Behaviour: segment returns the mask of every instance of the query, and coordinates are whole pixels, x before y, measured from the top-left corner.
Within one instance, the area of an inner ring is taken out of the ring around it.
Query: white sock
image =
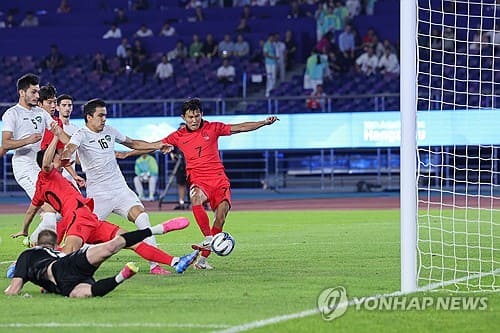
[[[52,212],[43,212],[41,215],[41,221],[40,223],[32,234],[31,233],[30,240],[31,242],[36,243],[38,238],[38,234],[43,230],[45,229],[56,230],[56,213]]]
[[[200,255],[197,262],[200,264],[203,264],[201,265],[205,264],[207,258],[201,255]]]
[[[121,271],[115,276],[115,281],[119,284],[123,282],[125,279],[122,274]]]
[[[179,257],[173,257],[170,265],[171,267],[175,267],[178,263],[180,259]]]
[[[138,215],[135,221],[135,223],[138,229],[142,229],[151,228],[151,225],[149,220],[149,216],[146,212],[142,212],[142,213]],[[151,236],[143,240],[147,243],[155,247],[157,247],[157,245],[156,240],[154,236]],[[157,262],[149,262],[150,264],[150,268],[152,268],[159,264],[155,263]]]

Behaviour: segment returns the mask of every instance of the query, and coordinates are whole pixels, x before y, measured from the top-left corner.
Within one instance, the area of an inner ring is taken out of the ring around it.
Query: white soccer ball
[[[227,232],[222,232],[213,236],[213,238],[210,245],[212,252],[220,256],[226,256],[230,254],[233,250],[235,245],[235,239]]]

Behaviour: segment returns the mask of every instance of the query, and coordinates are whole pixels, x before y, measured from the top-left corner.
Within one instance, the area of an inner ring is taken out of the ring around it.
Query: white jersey
[[[98,133],[91,131],[88,127],[84,126],[76,131],[71,137],[70,142],[78,147],[77,151],[80,161],[82,169],[86,175],[87,195],[92,197],[96,193],[107,192],[108,194],[111,190],[129,188],[122,174],[115,157],[115,151],[114,146],[115,142],[120,143],[126,141],[126,136],[110,126],[104,126],[104,129]]]
[[[45,129],[50,129],[50,124],[54,121],[48,113],[43,109],[39,107],[34,107],[30,110],[25,108],[18,103],[7,110],[2,117],[3,125],[2,132],[12,132],[12,140],[18,140],[23,139],[33,134],[39,133],[43,136]],[[20,176],[26,170],[30,170],[37,167],[36,155],[40,149],[41,141],[15,149],[12,160],[13,170],[15,175]]]

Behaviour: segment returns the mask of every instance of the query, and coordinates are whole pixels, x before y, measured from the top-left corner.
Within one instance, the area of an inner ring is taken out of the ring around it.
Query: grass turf
[[[0,331],[11,332],[51,332],[55,330],[77,332],[195,332],[218,331],[253,322],[314,309],[319,295],[325,288],[341,286],[346,287],[349,298],[388,293],[399,290],[399,213],[396,209],[370,211],[305,211],[231,212],[226,228],[236,239],[236,249],[227,257],[210,256],[210,263],[216,267],[213,271],[196,271],[190,267],[183,275],[153,276],[147,274],[148,264],[131,251],[125,250],[109,259],[97,272],[96,279],[115,275],[126,261],[136,261],[142,270],[132,279],[119,286],[115,291],[103,298],[73,299],[41,294],[38,287],[29,284],[22,290],[26,296],[10,297],[0,296]],[[431,308],[424,311],[373,311],[348,309],[345,315],[331,322],[324,321],[318,314],[255,328],[254,332],[349,332],[372,331],[399,332],[403,331],[424,332],[439,330],[445,332],[491,332],[496,330],[499,323],[500,296],[495,293],[479,294],[488,297],[488,308],[483,311],[436,311]],[[2,215],[0,226],[0,287],[5,288],[9,282],[5,277],[6,268],[22,249],[21,240],[11,240],[8,235],[18,230],[22,223],[22,215]],[[160,247],[174,255],[180,255],[190,252],[189,244],[202,240],[198,228],[194,222],[185,230],[157,237]],[[174,216],[169,213],[152,213],[151,218],[153,225]],[[132,231],[134,226],[113,215],[110,220]],[[450,295],[447,291],[429,295]]]

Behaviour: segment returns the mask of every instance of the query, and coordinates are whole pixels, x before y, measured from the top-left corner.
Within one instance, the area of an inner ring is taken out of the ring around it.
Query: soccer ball
[[[226,256],[230,254],[233,250],[235,245],[235,239],[227,232],[222,232],[213,236],[213,238],[210,245],[212,252],[220,256]]]

